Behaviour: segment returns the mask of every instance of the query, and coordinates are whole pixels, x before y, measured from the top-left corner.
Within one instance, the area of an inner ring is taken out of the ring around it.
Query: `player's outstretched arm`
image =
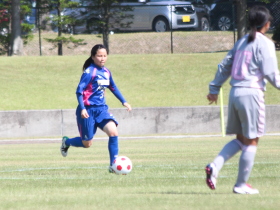
[[[127,109],[127,111],[131,111],[132,109],[131,105],[129,103],[125,102],[124,104],[123,102],[123,107],[124,105]]]

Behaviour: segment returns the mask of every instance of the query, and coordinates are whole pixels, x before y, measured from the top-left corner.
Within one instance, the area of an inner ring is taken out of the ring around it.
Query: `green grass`
[[[0,178],[1,188],[0,195],[1,209],[61,209],[100,209],[213,209],[217,210],[232,209],[278,209],[280,205],[279,180],[280,167],[279,160],[279,137],[267,136],[261,139],[252,173],[249,182],[261,191],[259,195],[237,195],[232,193],[232,188],[236,180],[239,154],[228,161],[220,173],[216,191],[209,190],[205,183],[204,167],[208,162],[212,161],[222,147],[229,139],[220,137],[202,138],[147,139],[137,140],[120,140],[120,154],[130,157],[133,163],[133,171],[125,177],[107,173],[108,161],[107,141],[96,141],[90,149],[70,148],[68,158],[63,158],[59,153],[59,143],[0,145]]]
[[[114,79],[124,96],[133,107],[157,107],[180,106],[191,106],[208,105],[206,98],[208,91],[208,84],[213,78],[218,64],[224,57],[226,53],[211,53],[207,54],[159,54],[123,55],[110,55],[106,65],[112,72]],[[82,72],[81,68],[88,56],[29,56],[27,57],[0,57],[0,73],[1,81],[0,85],[1,93],[1,110],[23,110],[56,109],[72,109],[76,108],[77,102],[75,92],[78,83]],[[269,84],[266,96],[266,104],[280,104],[279,92]],[[117,108],[122,107],[118,100],[108,90],[106,93],[108,105],[112,108]],[[227,81],[224,86],[224,100],[226,105],[229,89],[229,85]],[[280,52],[277,52],[278,60],[280,57]]]
[[[106,141],[96,141],[90,149],[70,148],[68,158],[62,158],[59,152],[59,143],[24,144],[0,145],[0,209],[61,209],[142,209],[230,209],[278,209],[280,205],[279,196],[279,174],[280,170],[279,157],[279,137],[267,136],[261,139],[253,171],[249,182],[261,191],[259,195],[236,195],[231,192],[236,179],[238,163],[238,155],[228,162],[220,173],[217,190],[212,191],[206,187],[204,173],[204,166],[212,160],[229,138],[190,138],[126,140],[120,140],[120,154],[130,157],[134,165],[133,171],[128,176],[119,176],[108,173],[108,154]],[[206,98],[208,91],[208,83],[213,79],[217,65],[225,55],[225,53],[208,54],[110,55],[106,66],[112,71],[115,80],[124,95],[133,107],[146,107],[189,106],[208,105]],[[49,56],[39,57],[0,57],[1,97],[1,110],[62,109],[74,109],[77,105],[75,90],[81,75],[81,68],[87,56]],[[280,104],[279,91],[269,85],[266,97],[267,104]],[[122,107],[115,97],[107,90],[107,102],[111,108]],[[224,100],[226,105],[229,88],[228,81],[224,87]],[[276,53],[280,59],[280,52]]]

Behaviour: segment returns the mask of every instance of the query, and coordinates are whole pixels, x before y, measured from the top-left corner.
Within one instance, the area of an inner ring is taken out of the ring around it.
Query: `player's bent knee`
[[[110,137],[118,136],[118,132],[110,132],[109,134],[109,138]]]
[[[92,144],[92,140],[88,141],[83,141],[84,148],[89,148]]]
[[[236,138],[244,145],[253,145],[257,146],[258,144],[259,137],[258,139],[258,137],[253,139],[249,139],[244,136],[240,134],[237,134]]]

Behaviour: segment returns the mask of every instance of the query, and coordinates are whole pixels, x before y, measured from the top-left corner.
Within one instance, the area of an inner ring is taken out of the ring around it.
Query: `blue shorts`
[[[97,127],[103,130],[104,126],[110,121],[116,122],[115,123],[117,127],[118,123],[112,114],[108,112],[108,107],[107,105],[103,105],[101,106],[86,106],[86,109],[88,113],[89,117],[85,119],[81,117],[81,110],[78,105],[76,110],[77,124],[81,139],[87,141],[93,139],[97,129]]]

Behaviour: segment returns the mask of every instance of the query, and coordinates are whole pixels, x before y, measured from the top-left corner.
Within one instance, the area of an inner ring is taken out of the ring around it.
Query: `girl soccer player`
[[[211,104],[217,101],[220,88],[225,81],[231,76],[230,83],[232,87],[229,95],[228,118],[226,134],[236,134],[236,138],[225,145],[213,162],[206,166],[206,182],[210,189],[216,189],[216,181],[218,174],[225,162],[241,150],[241,154],[239,162],[239,170],[237,179],[233,189],[233,193],[244,194],[256,194],[260,192],[247,184],[253,166],[259,138],[264,135],[265,125],[265,114],[264,93],[267,80],[276,88],[280,90],[280,79],[274,43],[263,35],[268,31],[272,19],[268,9],[262,6],[255,6],[249,10],[249,24],[251,29],[250,33],[241,38],[228,53],[224,59],[219,65],[214,80],[210,83],[207,98]]]
[[[118,134],[117,127],[118,123],[113,116],[113,115],[108,112],[108,107],[106,104],[104,95],[105,91],[105,88],[109,88],[110,90],[129,111],[131,111],[131,106],[125,99],[117,87],[114,81],[111,73],[104,65],[107,59],[107,49],[102,45],[98,44],[93,47],[91,51],[91,55],[85,62],[83,66],[83,73],[77,88],[76,93],[78,104],[76,111],[78,130],[79,128],[80,137],[71,138],[65,137],[62,138],[61,153],[63,157],[67,157],[69,146],[89,148],[92,144],[94,135],[95,135],[97,127],[104,131],[109,137],[108,147],[110,159],[110,163],[109,172],[113,172],[111,166],[118,154]]]

